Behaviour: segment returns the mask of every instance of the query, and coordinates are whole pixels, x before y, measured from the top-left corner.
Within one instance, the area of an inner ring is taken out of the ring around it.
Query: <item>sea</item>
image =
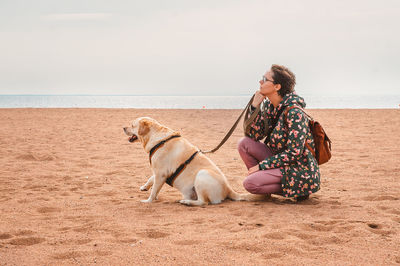
[[[174,96],[152,95],[0,95],[0,108],[123,108],[146,109],[243,109],[246,105],[252,95],[225,96]],[[306,108],[317,109],[396,109],[400,108],[400,94],[398,95],[386,95],[328,96],[302,95],[307,104]]]

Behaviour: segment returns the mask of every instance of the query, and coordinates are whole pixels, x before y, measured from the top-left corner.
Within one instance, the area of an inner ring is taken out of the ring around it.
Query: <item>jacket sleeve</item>
[[[309,131],[308,120],[300,110],[294,109],[288,112],[286,121],[288,132],[288,138],[285,150],[282,152],[270,157],[259,163],[259,169],[264,170],[274,168],[279,168],[293,163],[300,160],[304,151],[306,138],[308,131]]]
[[[254,140],[258,141],[262,139],[266,136],[265,127],[266,114],[264,113],[267,111],[264,111],[261,109],[258,114],[254,120],[250,125],[247,136],[253,139]],[[251,113],[255,111],[256,110],[251,110],[250,114]]]

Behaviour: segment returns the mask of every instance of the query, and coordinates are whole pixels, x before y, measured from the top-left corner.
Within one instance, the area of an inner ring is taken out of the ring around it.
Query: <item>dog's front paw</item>
[[[190,203],[193,201],[189,200],[181,199],[183,200],[179,200],[179,203],[186,205],[192,205]]]
[[[150,203],[153,201],[150,199],[146,199],[148,200],[141,200],[142,203]]]
[[[145,186],[141,186],[140,189],[142,191],[146,191],[149,189]]]

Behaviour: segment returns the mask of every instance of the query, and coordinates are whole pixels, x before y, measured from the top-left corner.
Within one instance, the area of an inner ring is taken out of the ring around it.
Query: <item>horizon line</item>
[[[0,96],[248,96],[252,94],[250,94],[222,95],[203,95],[195,94],[191,95],[187,94],[140,94],[0,94]]]
[[[207,95],[191,94],[193,95],[185,94],[0,94],[0,96],[168,96],[184,96],[207,97],[216,97],[229,96],[227,97],[234,96],[251,96],[252,94],[250,93],[248,94],[238,94],[232,95],[234,94],[226,95],[228,94],[221,95],[223,94],[215,95]],[[315,94],[315,96],[319,95],[324,97],[329,96],[342,97],[347,96],[400,96],[400,93],[376,94],[358,94],[360,93],[343,95],[329,94],[322,94],[318,93],[320,94]],[[313,94],[305,93],[301,94],[299,94],[299,97],[303,95],[307,97],[309,96],[313,96]]]

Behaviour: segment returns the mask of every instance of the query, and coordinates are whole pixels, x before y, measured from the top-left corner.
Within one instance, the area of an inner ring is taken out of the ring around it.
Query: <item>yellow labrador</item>
[[[228,183],[226,178],[219,168],[207,157],[203,154],[197,148],[184,138],[179,135],[179,133],[167,127],[162,125],[152,118],[144,117],[140,117],[133,121],[132,126],[124,128],[125,134],[129,136],[129,141],[134,143],[137,139],[141,142],[145,151],[150,154],[150,162],[153,174],[148,180],[140,189],[145,191],[152,187],[150,195],[147,200],[142,200],[142,202],[151,202],[155,200],[161,188],[166,182],[177,189],[182,193],[183,197],[180,203],[188,205],[203,205],[208,203],[217,204],[228,198],[232,200],[246,200],[251,201],[264,199],[264,195],[240,194],[234,191]]]

